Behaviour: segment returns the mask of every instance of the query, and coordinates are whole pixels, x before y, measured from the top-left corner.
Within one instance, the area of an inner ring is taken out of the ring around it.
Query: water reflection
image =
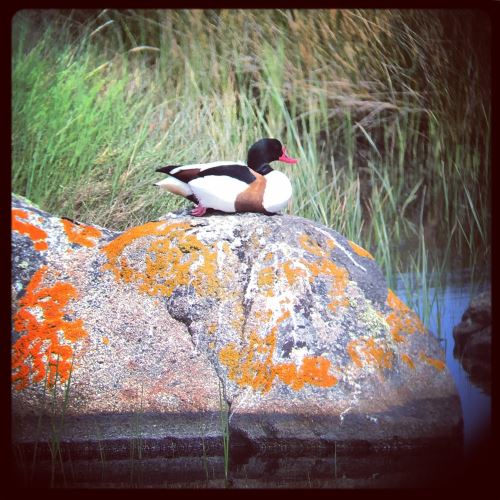
[[[463,313],[468,307],[472,298],[478,294],[490,288],[489,282],[479,285],[473,284],[466,272],[465,272],[452,274],[447,280],[447,285],[444,289],[430,288],[427,293],[432,305],[428,321],[428,327],[433,334],[440,337],[440,342],[446,353],[446,363],[456,384],[461,401],[464,423],[464,443],[466,453],[471,450],[472,446],[490,432],[491,426],[491,396],[487,394],[478,386],[473,383],[458,360],[453,355],[454,346],[453,329],[461,320]],[[423,305],[426,299],[421,292],[408,290],[404,284],[412,280],[406,275],[400,275],[397,286],[397,294],[410,305],[423,317]]]

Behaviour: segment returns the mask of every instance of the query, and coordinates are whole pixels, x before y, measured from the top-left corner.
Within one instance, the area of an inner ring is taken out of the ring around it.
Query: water
[[[426,325],[433,334],[440,339],[441,344],[446,354],[446,363],[452,375],[459,393],[461,402],[464,422],[464,447],[466,454],[481,437],[491,429],[491,396],[487,394],[479,387],[474,385],[458,360],[453,355],[454,342],[453,329],[461,320],[462,315],[469,305],[472,298],[476,295],[489,288],[489,284],[473,285],[467,272],[461,272],[447,277],[447,284],[444,290],[433,288],[428,288],[428,296],[431,302],[430,314],[426,320]],[[396,288],[397,295],[418,313],[424,319],[423,306],[425,299],[423,293],[408,289],[404,284],[411,282],[413,277],[406,275],[400,275]]]

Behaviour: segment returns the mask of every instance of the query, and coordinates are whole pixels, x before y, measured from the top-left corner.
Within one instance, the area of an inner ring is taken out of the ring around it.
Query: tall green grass
[[[71,385],[73,361],[69,372],[69,376],[67,382],[61,382],[58,369],[59,361],[59,356],[57,356],[55,366],[51,361],[47,361],[41,397],[41,403],[34,432],[33,449],[31,458],[23,450],[21,445],[17,444],[12,447],[15,461],[15,471],[19,474],[22,487],[31,487],[37,484],[40,479],[36,477],[37,470],[40,464],[44,459],[39,456],[44,453],[39,451],[39,446],[47,445],[50,453],[50,473],[45,479],[52,488],[58,486],[66,486],[73,481],[75,477],[69,447],[63,455],[61,436],[64,432],[66,412],[68,407]],[[42,428],[44,419],[49,426],[49,434],[42,440]],[[48,383],[52,366],[55,371],[55,377],[53,383]]]
[[[229,406],[224,395],[224,386],[219,379],[219,389],[220,421],[220,426],[223,442],[224,470],[224,481],[225,487],[229,487],[229,472],[230,450],[230,440],[229,417]]]
[[[290,176],[295,192],[289,212],[327,224],[371,251],[393,285],[396,273],[412,269],[441,269],[444,258],[451,266],[474,266],[490,262],[490,114],[488,42],[489,19],[477,11],[373,10],[108,10],[100,11],[21,11],[13,20],[12,84],[13,189],[51,212],[119,230],[157,218],[187,202],[156,191],[154,167],[170,163],[199,162],[221,159],[245,159],[248,147],[261,136],[278,137],[300,161],[297,166],[275,165]]]

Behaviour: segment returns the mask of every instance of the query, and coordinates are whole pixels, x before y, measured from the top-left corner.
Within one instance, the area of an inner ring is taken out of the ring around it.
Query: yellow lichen
[[[254,315],[256,319],[260,320],[264,323],[266,323],[270,321],[272,317],[272,311],[268,309],[264,310],[260,310],[256,311]]]
[[[265,267],[259,271],[257,278],[257,284],[259,287],[261,293],[267,296],[274,296],[274,286],[276,282],[276,277],[275,270],[271,267]]]
[[[349,244],[353,250],[356,254],[362,257],[365,257],[373,260],[374,258],[369,252],[352,241],[349,241]]]
[[[124,232],[104,247],[101,249],[106,255],[109,263],[105,265],[105,268],[115,270],[118,261],[126,247],[133,243],[136,239],[144,238],[150,236],[166,236],[172,231],[178,229],[186,229],[190,226],[185,223],[168,224],[164,222],[151,222],[134,227]],[[115,274],[119,277],[119,268]]]
[[[326,244],[329,249],[332,250],[336,247],[334,240],[332,238],[328,238],[326,241]]]
[[[104,269],[110,269],[118,280],[137,283],[140,291],[153,296],[162,295],[167,297],[171,296],[176,287],[191,285],[198,294],[217,296],[219,289],[219,281],[217,277],[217,255],[216,244],[209,246],[202,243],[197,237],[186,232],[189,227],[187,223],[180,223],[168,224],[164,222],[152,222],[135,227],[125,232],[102,249],[109,261],[104,265]],[[123,253],[127,247],[137,241],[146,247],[146,255],[143,269],[137,269],[132,267]]]
[[[48,386],[53,386],[57,380],[63,383],[68,380],[72,367],[73,350],[70,344],[80,340],[88,335],[81,319],[70,321],[65,318],[66,313],[64,309],[69,301],[78,297],[78,290],[71,283],[57,282],[51,287],[40,287],[41,282],[47,270],[47,266],[42,266],[33,276],[26,289],[25,294],[19,302],[19,308],[13,319],[15,330],[22,334],[12,347],[12,367],[13,371],[12,380],[16,389],[20,390],[25,388],[31,383],[41,382],[46,376]],[[45,371],[48,364],[48,373]]]
[[[346,307],[350,305],[349,301],[345,293],[349,277],[348,271],[344,268],[338,266],[329,258],[329,252],[324,250],[308,236],[304,234],[299,236],[299,242],[303,249],[319,258],[312,262],[302,259],[300,261],[303,266],[310,272],[309,281],[312,283],[316,277],[326,277],[331,279],[331,283],[329,293],[331,300],[327,307],[334,312],[335,312],[339,306]]]
[[[336,265],[328,258],[323,257],[312,263],[302,260],[302,263],[309,269],[312,279],[319,276],[332,278],[329,295],[332,299],[328,306],[333,312],[340,306],[348,307],[349,303],[348,299],[345,295],[345,290],[347,286],[349,276],[347,270]]]
[[[410,368],[415,369],[415,366],[413,360],[408,355],[403,353],[402,355],[401,353],[401,358]]]
[[[274,269],[271,267],[265,267],[259,271],[257,279],[257,283],[259,287],[267,286],[271,286],[274,285],[275,281],[275,276]]]
[[[300,234],[299,237],[299,243],[303,249],[314,255],[321,257],[325,257],[325,252],[319,245],[316,241],[306,234]]]
[[[273,258],[273,254],[270,252],[268,252],[265,256],[263,260],[265,261],[263,262],[267,262],[272,260]]]
[[[419,354],[419,358],[423,361],[440,371],[444,370],[444,369],[446,365],[444,361],[434,358],[428,357],[424,352],[420,352]]]
[[[230,323],[233,329],[237,331],[241,331],[245,320],[245,313],[243,305],[240,300],[233,304],[232,308],[232,312],[231,316]]]

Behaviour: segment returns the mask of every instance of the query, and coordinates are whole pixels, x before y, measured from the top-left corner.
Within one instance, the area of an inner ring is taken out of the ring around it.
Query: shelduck
[[[298,160],[288,156],[285,148],[278,139],[264,138],[252,145],[248,151],[247,164],[240,161],[220,161],[200,164],[180,165],[168,165],[155,170],[169,175],[168,177],[154,184],[174,194],[182,196],[197,204],[191,213],[196,216],[203,216],[209,208],[226,212],[258,212],[272,214],[280,211],[287,205],[292,195],[292,187],[287,175],[273,169],[268,163],[275,161],[280,161],[294,165]]]

